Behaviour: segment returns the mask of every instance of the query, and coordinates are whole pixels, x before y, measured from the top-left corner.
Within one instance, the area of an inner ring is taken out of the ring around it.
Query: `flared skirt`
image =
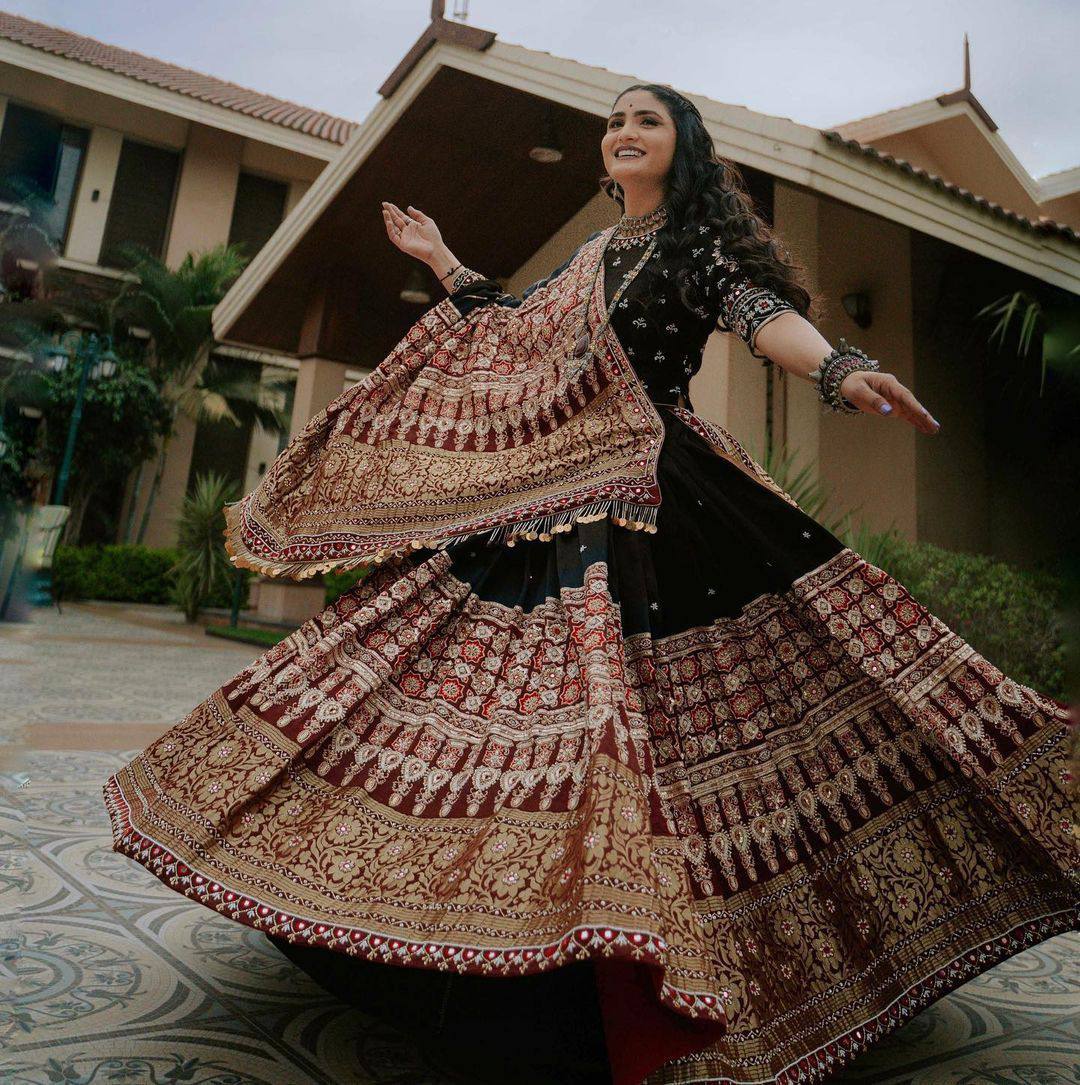
[[[1078,925],[1077,855],[1065,705],[1009,678],[919,603],[891,574],[866,561],[754,472],[742,449],[689,416],[660,408],[666,431],[658,469],[663,498],[653,535],[599,520],[513,547],[475,537],[381,566],[210,695],[106,785],[115,846],[188,897],[264,932],[324,985],[372,1012],[389,1012],[478,1080],[773,1084],[822,1080],[929,1003],[1018,950]]]

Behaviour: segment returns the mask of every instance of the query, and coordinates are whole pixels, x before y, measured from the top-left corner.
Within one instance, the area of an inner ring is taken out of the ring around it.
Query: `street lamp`
[[[104,336],[102,340],[94,331],[85,336],[80,333],[74,356],[75,360],[82,362],[74,406],[69,424],[65,449],[53,496],[53,504],[62,505],[67,487],[77,434],[81,418],[86,389],[89,379],[96,381],[111,378],[117,369],[118,359],[112,349],[109,336]],[[72,359],[72,352],[62,343],[55,343],[46,350],[46,367],[56,374],[62,373]]]
[[[64,454],[56,481],[52,501],[53,505],[62,506],[67,489],[77,436],[82,414],[86,390],[89,380],[97,381],[111,378],[116,371],[118,362],[108,335],[100,337],[94,331],[88,334],[78,331],[74,352],[61,341],[51,344],[45,351],[45,367],[53,373],[62,374],[72,360],[80,364],[79,380],[67,434]],[[51,568],[47,566],[36,571],[28,602],[35,606],[48,605],[52,600]]]

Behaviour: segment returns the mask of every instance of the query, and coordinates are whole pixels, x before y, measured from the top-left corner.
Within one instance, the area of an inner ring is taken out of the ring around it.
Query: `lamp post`
[[[93,332],[86,336],[80,334],[74,357],[81,362],[79,381],[67,435],[65,450],[55,486],[53,504],[63,505],[69,478],[77,434],[82,414],[86,388],[90,378],[97,380],[111,378],[116,371],[118,359],[112,350],[110,338],[105,335],[105,349],[101,349],[101,340],[97,334]],[[71,351],[60,342],[46,351],[46,364],[49,369],[58,374],[63,372],[72,356]]]
[[[99,337],[94,331],[84,335],[80,330],[74,352],[61,341],[47,348],[45,355],[46,368],[57,374],[62,373],[72,359],[81,365],[75,400],[69,422],[64,453],[54,488],[52,505],[63,505],[68,484],[87,386],[91,378],[95,381],[111,378],[116,371],[118,360],[112,349],[110,336]],[[52,599],[51,569],[47,566],[36,571],[30,602],[34,605],[49,605]]]

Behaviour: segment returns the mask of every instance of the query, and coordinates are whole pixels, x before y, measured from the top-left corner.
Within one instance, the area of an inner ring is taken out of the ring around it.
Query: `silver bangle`
[[[872,371],[880,369],[880,363],[858,348],[849,346],[842,336],[837,348],[833,350],[822,361],[816,369],[806,375],[817,384],[820,397],[824,405],[834,411],[841,411],[847,413],[860,413],[860,408],[853,404],[840,393],[839,386],[850,373],[858,371]]]

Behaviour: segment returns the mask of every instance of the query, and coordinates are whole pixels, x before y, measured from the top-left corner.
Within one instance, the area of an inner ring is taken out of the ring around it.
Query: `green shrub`
[[[56,598],[74,600],[82,599],[142,603],[175,604],[174,590],[175,574],[170,571],[180,555],[176,548],[154,548],[137,544],[94,545],[86,546],[59,545],[54,553],[51,577]],[[224,583],[218,584],[205,605],[228,608],[232,605],[233,572]],[[247,604],[251,578],[250,570],[240,570],[243,580],[241,607]]]
[[[169,601],[169,590],[172,579],[170,569],[176,558],[175,550],[132,544],[77,546],[58,545],[53,556],[52,580],[56,597],[71,599],[93,599],[145,603],[164,603]]]
[[[1053,572],[1023,569],[984,555],[950,551],[928,543],[913,543],[895,534],[876,535],[876,545],[867,548],[873,553],[854,547],[864,558],[891,574],[912,596],[980,653],[1016,681],[1061,700],[1067,699],[1066,686],[1063,579]]]
[[[231,574],[233,569],[224,544],[225,504],[236,499],[238,484],[213,470],[197,475],[194,487],[183,499],[178,520],[178,556],[173,596],[190,623],[196,621],[202,608],[210,604],[210,599],[228,589],[232,582]]]

